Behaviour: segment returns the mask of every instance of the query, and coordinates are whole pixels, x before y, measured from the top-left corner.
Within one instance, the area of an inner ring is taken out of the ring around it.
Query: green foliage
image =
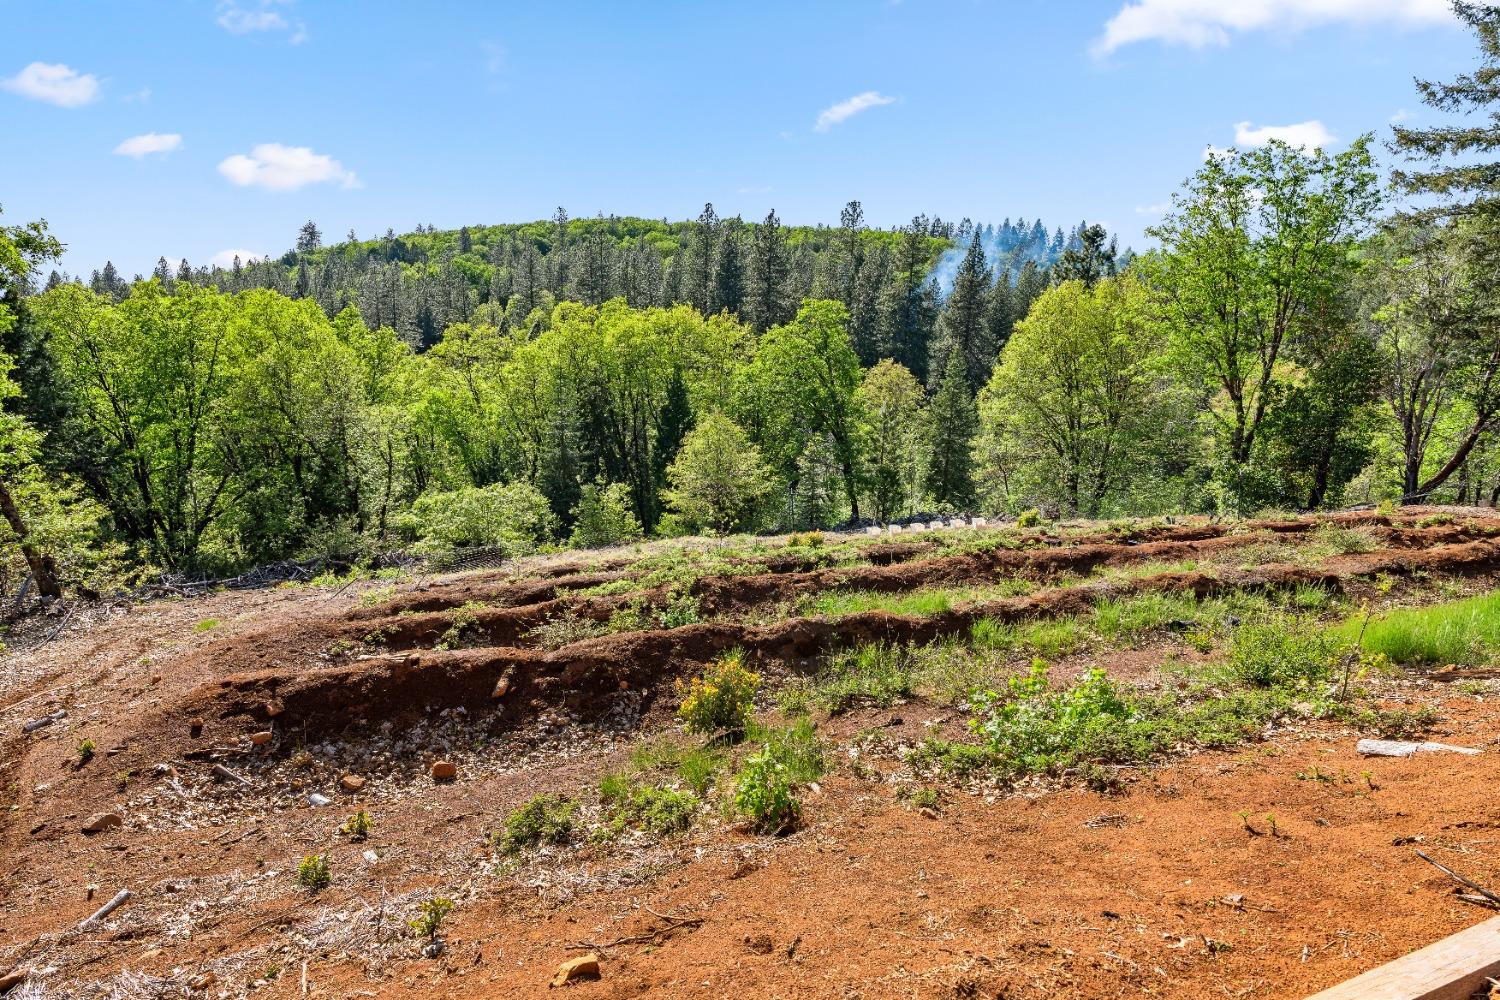
[[[738,426],[720,412],[711,412],[703,417],[687,436],[677,457],[668,468],[666,474],[671,486],[664,494],[666,501],[687,525],[720,533],[753,528],[761,519],[764,501],[774,486],[758,449]]]
[[[373,829],[373,822],[367,810],[360,809],[346,819],[338,831],[353,841],[362,841],[368,838]]]
[[[1361,615],[1347,621],[1338,629],[1338,635],[1348,641],[1359,641],[1366,652],[1385,655],[1391,662],[1434,665],[1451,664],[1487,664],[1495,661],[1500,654],[1500,592],[1424,607],[1399,609],[1374,617],[1365,626]]]
[[[79,766],[85,765],[91,761],[96,754],[97,750],[97,745],[93,739],[85,738],[77,742],[76,749],[76,754]]]
[[[689,731],[713,737],[742,735],[747,727],[761,683],[760,676],[744,667],[742,650],[734,650],[709,666],[685,686],[679,681],[677,686],[681,699],[677,714]]]
[[[1330,677],[1344,648],[1336,637],[1321,629],[1309,628],[1299,620],[1277,617],[1242,624],[1234,633],[1230,643],[1228,669],[1235,679],[1252,687],[1306,690]]]
[[[564,845],[571,838],[577,806],[576,802],[555,795],[539,794],[512,812],[507,819],[503,829],[493,837],[494,846],[508,855],[542,844]]]
[[[326,855],[308,855],[299,864],[296,871],[296,878],[299,884],[311,890],[316,891],[326,887],[331,883],[331,874]]]
[[[866,704],[885,707],[914,693],[910,647],[876,643],[836,654],[818,674],[811,689],[811,701],[830,714],[837,714],[857,705]]]
[[[623,483],[603,484],[596,482],[582,486],[579,500],[572,513],[574,525],[568,544],[576,548],[597,548],[621,544],[639,539],[642,535],[641,526],[635,515],[628,487]]]
[[[418,916],[408,921],[408,925],[416,935],[433,940],[438,936],[442,923],[454,907],[454,902],[446,897],[433,897],[419,903]]]
[[[648,785],[634,785],[618,780],[601,784],[601,796],[613,824],[644,831],[658,837],[670,836],[687,830],[691,825],[701,805],[700,797],[693,792]]]
[[[1042,519],[1040,512],[1034,508],[1021,511],[1016,520],[1016,526],[1020,528],[1030,528],[1040,526]]]
[[[808,723],[804,721],[791,729],[771,735],[760,750],[747,757],[738,775],[734,798],[734,808],[747,818],[758,832],[776,835],[793,830],[801,817],[801,803],[796,795],[801,785],[820,776],[825,766],[822,748]]]
[[[398,519],[402,529],[417,541],[419,550],[437,552],[472,546],[496,546],[513,556],[528,555],[553,537],[556,523],[545,497],[534,487],[524,482],[463,488],[447,492],[423,494],[413,502],[410,511]]]

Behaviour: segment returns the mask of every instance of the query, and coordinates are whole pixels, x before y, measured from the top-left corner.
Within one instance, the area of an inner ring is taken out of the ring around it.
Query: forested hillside
[[[1397,191],[1438,197],[1419,211],[1385,202],[1366,136],[1336,154],[1281,144],[1210,154],[1151,234],[1159,246],[1137,258],[1096,225],[1050,232],[1039,222],[955,225],[921,215],[897,230],[870,229],[853,201],[834,227],[783,227],[774,212],[755,225],[705,212],[679,224],[618,217],[434,230],[329,244],[310,222],[285,256],[216,270],[161,262],[154,275],[125,282],[110,264],[84,282],[46,273],[61,247],[40,221],[0,230],[0,322],[8,364],[0,506],[10,527],[7,587],[28,571],[45,591],[103,584],[134,568],[213,573],[309,553],[356,559],[388,547],[596,545],[652,534],[808,529],[950,511],[1097,517],[1335,506],[1353,502],[1494,502],[1500,495],[1494,431],[1500,409],[1499,234],[1484,180],[1458,166],[1396,172]],[[1491,140],[1489,131],[1395,129],[1396,145],[1430,159]],[[1468,79],[1424,86],[1429,101],[1453,109],[1491,99]]]

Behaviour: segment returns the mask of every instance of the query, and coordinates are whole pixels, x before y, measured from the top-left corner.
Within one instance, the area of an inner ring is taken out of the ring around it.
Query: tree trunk
[[[32,573],[40,595],[51,598],[62,598],[62,592],[55,560],[49,555],[43,554],[27,541],[29,534],[7,485],[0,481],[0,512],[9,524]]]

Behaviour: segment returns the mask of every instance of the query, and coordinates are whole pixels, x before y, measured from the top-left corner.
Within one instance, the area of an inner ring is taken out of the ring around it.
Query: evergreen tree
[[[308,253],[319,249],[322,244],[321,232],[313,221],[309,220],[300,229],[295,244],[295,248],[298,253]]]
[[[465,225],[460,228],[458,239],[458,249],[460,254],[469,254],[472,250],[472,240],[469,228]]]
[[[1015,307],[1015,294],[1010,271],[1006,270],[997,278],[990,291],[986,320],[991,341],[994,345],[997,358],[1002,354],[1016,322],[1024,316],[1018,316]]]
[[[749,317],[752,325],[758,332],[790,321],[795,314],[796,300],[791,289],[791,256],[777,214],[772,209],[765,219],[753,232],[749,289]]]
[[[1417,86],[1422,102],[1446,114],[1489,111],[1479,123],[1453,124],[1448,122],[1426,129],[1395,125],[1393,147],[1415,161],[1434,164],[1429,169],[1397,169],[1392,172],[1394,183],[1408,194],[1437,197],[1437,203],[1420,214],[1430,218],[1446,216],[1478,216],[1491,221],[1500,218],[1500,162],[1475,162],[1475,154],[1491,153],[1500,148],[1500,54],[1500,7],[1468,0],[1456,0],[1452,5],[1455,16],[1472,30],[1479,41],[1481,66],[1473,72],[1460,74],[1451,84],[1418,79]],[[1462,156],[1461,162],[1440,162],[1446,157]]]
[[[974,501],[972,446],[978,424],[976,407],[961,352],[949,352],[946,368],[928,410],[929,463],[926,484],[931,499],[938,504],[959,509],[968,508]]]
[[[737,218],[726,225],[724,234],[719,244],[714,273],[714,292],[712,302],[712,312],[726,311],[733,315],[740,315],[744,305],[746,281],[743,239],[740,223]]]
[[[947,371],[950,356],[956,352],[962,360],[971,393],[976,392],[987,380],[996,358],[987,318],[991,275],[979,237],[975,233],[955,277],[954,286],[939,319],[937,342],[934,346],[929,372]]]
[[[714,267],[719,239],[720,223],[711,203],[707,203],[698,218],[689,247],[684,291],[690,304],[706,315],[713,311],[715,286],[714,279]]]
[[[919,214],[903,229],[891,266],[891,279],[884,292],[881,305],[882,321],[881,344],[889,356],[908,370],[920,381],[925,383],[928,376],[929,344],[937,310],[935,289],[927,279],[929,267],[929,219]]]
[[[1076,246],[1069,246],[1058,259],[1052,270],[1052,279],[1055,284],[1070,280],[1081,280],[1090,289],[1102,278],[1115,276],[1118,272],[1115,242],[1111,239],[1106,243],[1107,233],[1103,226],[1097,224],[1079,228],[1076,234]]]

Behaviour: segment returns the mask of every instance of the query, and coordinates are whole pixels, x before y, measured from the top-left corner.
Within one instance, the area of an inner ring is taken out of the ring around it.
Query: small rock
[[[201,974],[190,981],[189,986],[189,990],[201,991],[206,990],[216,982],[216,975],[210,971]]]
[[[378,863],[379,859],[377,854],[374,850],[368,849],[362,853],[363,860],[368,864],[373,865]]]
[[[268,717],[273,719],[283,714],[285,710],[284,704],[278,699],[272,699],[266,705],[265,709]]]
[[[251,734],[250,738],[252,745],[259,747],[269,745],[273,737],[272,731],[262,731]]]
[[[88,834],[98,833],[123,826],[123,819],[118,813],[100,813],[89,818],[81,828],[82,832]]]
[[[593,952],[561,963],[550,984],[551,988],[564,986],[572,982],[588,979],[600,979],[599,956]]]
[[[310,805],[316,807],[324,807],[332,804],[332,800],[320,793],[314,792],[307,795],[307,800]]]
[[[21,970],[17,969],[0,977],[0,994],[6,993],[13,988],[21,984],[26,978],[29,973],[27,970]]]
[[[430,776],[435,781],[452,781],[456,776],[456,764],[446,760],[438,760],[433,762],[430,769]]]
[[[171,764],[163,762],[155,765],[153,769],[154,775],[159,778],[172,778],[177,776],[177,771]]]
[[[434,939],[422,948],[422,953],[424,957],[431,959],[439,957],[443,954],[446,948],[446,942],[441,939]]]
[[[340,780],[340,784],[344,791],[353,793],[362,790],[366,784],[366,779],[360,775],[349,773],[342,776]]]
[[[510,688],[510,683],[509,679],[505,677],[501,677],[497,681],[492,692],[492,699],[499,699],[505,696],[508,692]]]
[[[623,691],[629,690],[629,684],[628,680],[622,679],[618,682],[618,690]]]

